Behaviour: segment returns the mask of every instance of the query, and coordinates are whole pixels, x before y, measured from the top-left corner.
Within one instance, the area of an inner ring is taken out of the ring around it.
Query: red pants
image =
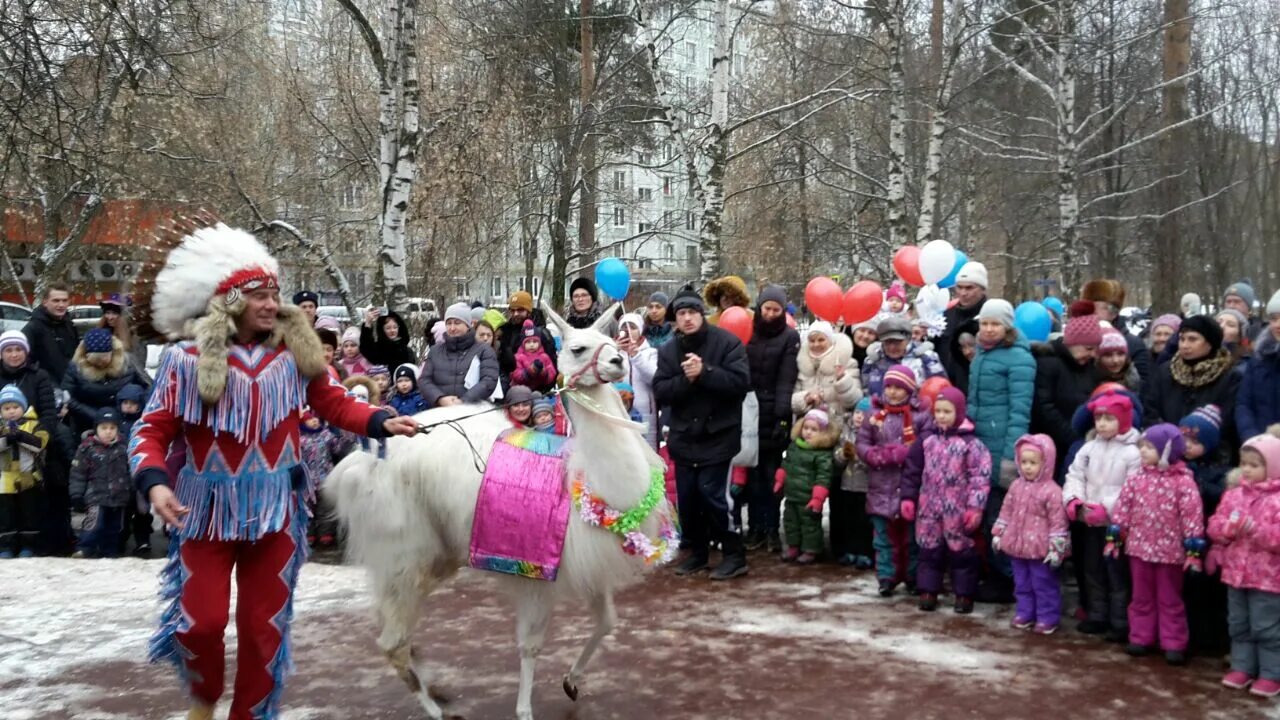
[[[1129,557],[1132,581],[1132,594],[1128,612],[1131,643],[1146,646],[1154,646],[1158,637],[1160,648],[1165,651],[1185,651],[1188,645],[1188,627],[1185,608],[1182,597],[1183,567],[1179,564],[1157,564]]]
[[[184,540],[178,550],[183,576],[180,594],[181,613],[184,619],[173,633],[173,641],[178,647],[178,661],[194,699],[212,706],[224,691],[225,660],[224,631],[229,619],[231,576],[234,568],[238,593],[236,616],[238,643],[234,696],[228,720],[259,720],[276,717],[284,676],[290,665],[288,636],[293,592],[304,550],[293,536],[291,526],[255,541]]]

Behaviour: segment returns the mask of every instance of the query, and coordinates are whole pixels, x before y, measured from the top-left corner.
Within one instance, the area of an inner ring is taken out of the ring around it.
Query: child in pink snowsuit
[[[1184,570],[1202,571],[1200,558],[1205,548],[1203,506],[1194,478],[1182,461],[1185,443],[1180,430],[1174,424],[1162,423],[1147,429],[1139,445],[1142,462],[1140,470],[1127,478],[1113,507],[1107,540],[1117,546],[1107,552],[1112,555],[1121,548],[1129,559],[1132,594],[1128,612],[1130,634],[1126,651],[1132,656],[1144,656],[1158,640],[1169,665],[1185,665],[1185,653],[1189,637],[1182,591]]]
[[[1014,575],[1016,606],[1012,627],[1045,635],[1051,634],[1058,629],[1061,612],[1061,593],[1057,570],[1070,551],[1068,520],[1062,498],[1062,490],[1053,480],[1057,452],[1051,438],[1043,434],[1026,434],[1016,442],[1014,456],[1018,463],[1019,475],[1009,489],[992,530],[992,549],[1010,556]]]
[[[936,611],[945,568],[950,565],[955,613],[964,614],[972,612],[974,595],[978,584],[979,559],[972,536],[980,526],[990,484],[991,460],[989,451],[974,433],[974,425],[966,416],[967,406],[965,397],[956,387],[946,387],[938,394],[933,410],[935,432],[923,439],[923,465],[918,488],[912,487],[912,473],[904,474],[900,513],[906,521],[915,521],[915,538],[920,549],[917,573],[920,611]]]
[[[1264,697],[1280,695],[1280,521],[1280,438],[1266,434],[1248,440],[1242,449],[1240,462],[1241,484],[1226,492],[1209,523],[1208,532],[1222,567],[1222,580],[1228,587],[1228,626],[1231,639],[1231,669],[1221,682],[1228,687],[1241,690],[1252,685],[1251,693]]]
[[[544,348],[532,320],[526,319],[522,327],[523,341],[515,357],[516,367],[511,376],[511,383],[528,387],[537,392],[545,392],[554,387],[557,375],[554,363]]]

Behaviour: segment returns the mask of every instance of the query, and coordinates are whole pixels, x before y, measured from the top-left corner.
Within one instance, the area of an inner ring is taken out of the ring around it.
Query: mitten
[[[901,444],[896,444],[885,447],[885,465],[898,466],[905,464],[909,451],[908,446]]]
[[[1203,537],[1195,537],[1185,539],[1183,545],[1186,552],[1186,559],[1184,562],[1184,571],[1199,573],[1204,572],[1203,558],[1207,548],[1207,543]]]
[[[540,374],[543,372],[544,366],[541,360],[534,360],[531,365],[531,367],[535,373]]]
[[[1106,536],[1105,535],[1106,542],[1103,553],[1104,557],[1113,558],[1118,558],[1123,548],[1123,543],[1124,539],[1122,530],[1119,525],[1112,524],[1107,527]]]
[[[909,499],[905,499],[901,501],[900,510],[900,514],[903,519],[909,522],[913,522],[915,520],[916,512],[916,505],[914,501]]]
[[[1065,558],[1067,549],[1067,538],[1063,536],[1052,536],[1049,541],[1049,549],[1043,562],[1055,568],[1060,566]]]
[[[1076,521],[1079,519],[1079,509],[1083,506],[1083,502],[1078,499],[1074,499],[1066,504],[1066,512],[1069,520]]]
[[[1104,507],[1097,503],[1086,503],[1083,510],[1084,520],[1087,525],[1094,527],[1103,527],[1107,525],[1108,516]]]
[[[1240,510],[1235,510],[1230,515],[1227,522],[1224,527],[1224,532],[1228,538],[1234,540],[1244,534],[1251,524],[1248,519],[1241,515]]]
[[[853,461],[857,456],[856,446],[851,442],[845,442],[842,446],[842,451],[847,462],[848,461]]]
[[[1007,490],[1018,477],[1018,468],[1012,459],[1002,459],[1000,462],[998,478],[998,483],[1001,488]]]
[[[734,466],[731,472],[731,483],[730,490],[731,496],[736,498],[741,494],[747,483],[749,474],[748,468]]]
[[[1002,536],[993,534],[990,543],[991,548],[993,552],[1000,552],[1002,545]]]
[[[806,506],[806,509],[815,514],[821,515],[823,507],[829,493],[828,488],[819,485],[813,488],[810,500]]]
[[[779,468],[775,474],[775,481],[773,489],[775,495],[781,492],[783,488],[787,474],[784,468]]]
[[[971,508],[965,511],[963,517],[963,524],[966,532],[972,534],[977,530],[981,523],[983,514],[981,509]]]

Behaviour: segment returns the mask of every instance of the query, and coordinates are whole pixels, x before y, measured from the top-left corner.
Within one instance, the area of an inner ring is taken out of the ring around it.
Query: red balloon
[[[927,379],[922,383],[918,392],[921,399],[931,408],[937,397],[944,388],[953,386],[945,376],[935,376]]]
[[[833,323],[837,323],[841,315],[843,301],[841,289],[835,281],[828,277],[820,276],[810,280],[805,289],[805,302],[811,312],[820,319]]]
[[[744,345],[748,343],[752,336],[753,323],[751,313],[742,307],[735,306],[726,309],[719,315],[718,327],[728,331],[737,337]]]
[[[793,315],[788,313],[786,316],[786,322],[788,326],[793,329],[797,328],[797,323]]]
[[[852,325],[870,320],[880,311],[883,304],[883,291],[880,285],[872,281],[866,280],[854,284],[845,294],[843,300],[843,320],[846,325]]]
[[[895,253],[892,262],[896,275],[907,284],[917,287],[922,287],[926,284],[919,269],[919,258],[921,250],[918,246],[909,245],[899,248]]]

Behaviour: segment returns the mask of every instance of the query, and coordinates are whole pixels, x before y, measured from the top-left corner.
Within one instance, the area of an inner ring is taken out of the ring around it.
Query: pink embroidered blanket
[[[495,444],[489,456],[475,510],[469,556],[470,567],[554,582],[561,559],[571,503],[566,481],[564,458],[568,443],[563,436],[529,430],[513,430],[503,434]]]

